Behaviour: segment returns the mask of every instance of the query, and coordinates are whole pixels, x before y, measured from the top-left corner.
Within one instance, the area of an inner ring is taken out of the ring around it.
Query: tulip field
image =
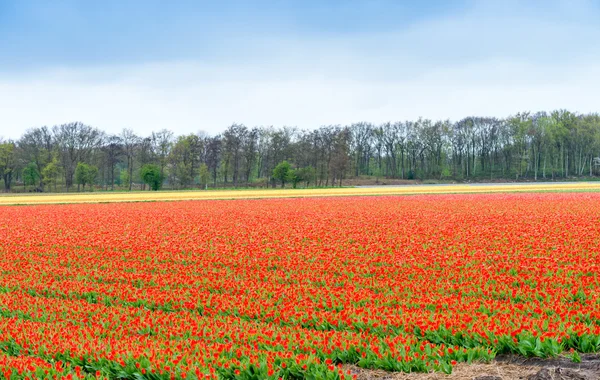
[[[449,373],[458,362],[489,361],[500,354],[544,357],[600,351],[600,193],[502,193],[493,194],[445,194],[185,201],[169,202],[0,206],[0,378],[137,379],[353,379],[342,364],[389,371],[419,372],[436,371]]]

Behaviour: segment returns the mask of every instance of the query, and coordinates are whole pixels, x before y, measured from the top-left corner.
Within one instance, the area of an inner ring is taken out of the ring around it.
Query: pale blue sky
[[[310,0],[295,1],[235,0],[211,1],[119,0],[92,1],[84,0],[0,0],[0,30],[7,47],[0,52],[2,67],[11,69],[63,65],[72,66],[153,62],[194,59],[209,62],[219,62],[223,60],[252,59],[257,57],[244,45],[258,43],[260,39],[286,38],[303,39],[350,37],[366,33],[383,33],[404,29],[420,21],[458,12],[466,7],[463,1],[430,0],[409,2],[397,1],[332,1]]]
[[[469,115],[506,116],[517,111],[562,108],[585,112],[598,110],[600,81],[600,0],[458,0],[393,1],[389,0],[220,1],[112,0],[0,0],[0,137],[18,137],[25,128],[79,120],[114,133],[127,126],[142,134],[165,127],[181,134],[201,130],[216,134],[234,121],[254,125],[293,125],[303,128],[364,120],[378,122],[422,117],[455,119]]]

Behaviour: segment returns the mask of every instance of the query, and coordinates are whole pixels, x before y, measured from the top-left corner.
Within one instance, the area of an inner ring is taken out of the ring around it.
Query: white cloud
[[[600,84],[599,53],[586,48],[599,39],[600,29],[585,16],[576,25],[571,18],[593,12],[587,2],[580,2],[578,7],[570,7],[568,16],[561,20],[561,7],[540,11],[540,20],[532,17],[534,10],[484,6],[479,6],[462,15],[427,21],[404,30],[382,35],[343,36],[322,40],[283,38],[256,42],[262,46],[251,60],[229,60],[225,63],[189,61],[79,68],[75,67],[49,68],[43,71],[0,75],[0,136],[17,138],[26,128],[78,120],[114,133],[128,126],[142,135],[165,127],[179,134],[203,130],[215,134],[234,121],[250,125],[294,125],[304,128],[313,128],[325,124],[343,124],[363,120],[375,122],[411,119],[421,116],[436,119],[457,119],[470,115],[505,116],[523,110],[548,110],[563,108],[583,112],[597,111]]]

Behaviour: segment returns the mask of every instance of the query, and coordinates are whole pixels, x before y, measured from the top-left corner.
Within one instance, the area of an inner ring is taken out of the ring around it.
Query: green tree
[[[93,185],[96,181],[99,171],[98,167],[94,165],[89,165],[89,167],[87,175],[87,182],[90,186],[90,191],[93,191]]]
[[[15,142],[9,141],[4,143],[0,143],[0,174],[4,182],[4,187],[6,192],[10,192],[11,189],[12,177],[15,170],[16,163],[15,156]]]
[[[38,172],[36,163],[32,162],[30,162],[23,170],[22,174],[25,187],[26,186],[35,186],[39,181],[41,176]]]
[[[89,184],[91,188],[96,179],[98,172],[98,167],[81,162],[79,162],[75,170],[75,180],[78,186],[78,192],[79,190],[80,184],[85,192],[85,185]]]
[[[85,184],[86,180],[87,172],[88,165],[84,163],[80,162],[79,162],[76,167],[75,172],[75,180],[78,186],[77,192],[78,191],[79,192],[80,191],[80,187],[82,184],[85,189]]]
[[[145,183],[148,184],[151,190],[156,191],[162,187],[163,179],[160,166],[153,164],[146,164],[141,167],[140,172],[140,176]]]
[[[273,178],[277,180],[281,181],[281,187],[283,188],[285,187],[285,183],[293,180],[293,172],[292,167],[290,163],[284,160],[277,165],[273,170]]]
[[[56,187],[58,182],[58,177],[61,172],[61,168],[58,161],[55,156],[52,161],[47,164],[42,170],[42,175],[43,183],[48,186],[54,186],[54,190],[56,191]]]
[[[298,169],[291,169],[288,176],[288,181],[292,183],[292,187],[295,189],[297,188],[297,184],[301,181],[301,176],[300,178],[299,173]]]
[[[190,165],[185,164],[184,162],[178,162],[174,169],[174,173],[181,188],[191,187],[191,184],[193,179],[190,175]]]
[[[200,185],[205,187],[206,188],[207,188],[210,175],[210,173],[207,165],[203,163],[200,167],[199,171],[199,175]]]
[[[306,188],[314,179],[316,174],[316,170],[313,167],[309,166],[307,167],[300,168],[292,170],[291,179],[292,184],[295,189],[298,183],[304,183]]]
[[[169,156],[170,158],[171,166],[175,169],[172,174],[175,174],[176,180],[182,188],[194,186],[194,180],[198,171],[201,151],[203,150],[203,141],[199,136],[192,134],[185,136],[180,136],[174,144]]]
[[[128,186],[129,184],[129,177],[130,179],[129,173],[127,169],[122,169],[120,172],[119,178],[120,180],[120,184],[124,186]]]

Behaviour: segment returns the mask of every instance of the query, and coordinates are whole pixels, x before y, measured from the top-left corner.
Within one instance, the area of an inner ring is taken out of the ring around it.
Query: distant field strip
[[[600,182],[598,183],[511,184],[461,185],[423,185],[390,187],[350,188],[298,189],[227,190],[138,192],[98,193],[44,194],[31,194],[9,195],[0,196],[0,205],[31,204],[88,203],[121,202],[156,201],[203,200],[229,199],[278,198],[313,197],[346,196],[401,195],[428,194],[469,193],[516,192],[565,191],[600,191]]]

